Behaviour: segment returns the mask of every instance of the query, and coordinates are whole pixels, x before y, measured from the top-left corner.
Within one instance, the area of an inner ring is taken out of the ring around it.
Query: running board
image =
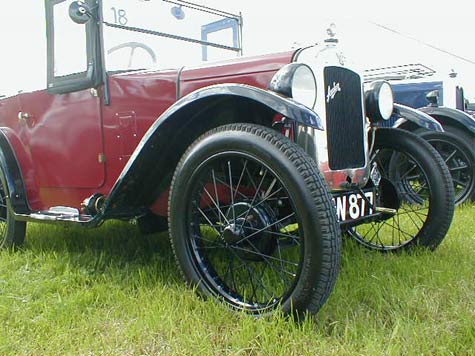
[[[49,210],[33,212],[28,215],[18,215],[15,217],[19,220],[38,222],[59,222],[80,224],[89,225],[90,222],[93,226],[94,224],[93,222],[95,217],[90,215],[80,214],[79,210],[75,208],[60,206],[52,207]]]

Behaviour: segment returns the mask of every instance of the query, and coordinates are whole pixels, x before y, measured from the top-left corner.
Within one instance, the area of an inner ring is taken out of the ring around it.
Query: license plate
[[[375,194],[373,190],[365,191],[363,193],[366,198],[365,200],[360,192],[344,194],[333,197],[333,201],[335,205],[337,211],[337,215],[340,222],[347,221],[355,220],[374,213],[372,206],[375,200]],[[371,203],[370,205],[368,201]]]

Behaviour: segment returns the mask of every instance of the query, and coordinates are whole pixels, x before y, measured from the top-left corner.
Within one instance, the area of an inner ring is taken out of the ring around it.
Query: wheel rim
[[[6,198],[3,187],[0,182],[0,248],[4,247],[6,241],[8,228],[7,215],[8,214]]]
[[[472,163],[470,159],[456,144],[439,139],[427,139],[430,144],[437,150],[444,160],[450,172],[454,186],[455,196],[455,202],[458,204],[463,202],[470,196],[474,182],[473,169]]]
[[[376,206],[394,208],[397,213],[383,215],[379,220],[353,227],[347,231],[349,235],[368,248],[384,251],[398,249],[415,242],[420,232],[423,228],[430,214],[431,188],[427,174],[418,162],[410,154],[387,149],[381,149],[375,153],[371,160],[373,169],[372,177],[373,183],[377,186],[378,196]],[[398,197],[386,197],[382,195],[380,182],[391,182],[394,193]],[[391,202],[388,207],[387,201]],[[393,203],[395,199],[398,203]]]
[[[256,158],[243,153],[227,152],[210,158],[200,165],[194,174],[190,184],[192,194],[188,207],[187,222],[189,226],[189,252],[195,268],[208,290],[235,308],[261,313],[276,307],[288,298],[294,289],[299,278],[303,259],[304,240],[299,217],[292,199],[281,178],[265,164]]]

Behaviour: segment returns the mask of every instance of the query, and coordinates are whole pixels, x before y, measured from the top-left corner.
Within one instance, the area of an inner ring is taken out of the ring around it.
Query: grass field
[[[342,270],[334,293],[318,315],[301,323],[290,321],[278,315],[259,319],[231,311],[212,301],[203,301],[182,282],[175,266],[166,235],[141,236],[133,225],[122,223],[108,224],[97,230],[90,231],[42,225],[28,226],[27,244],[21,252],[0,251],[0,355],[317,355],[475,355],[475,206],[459,208],[448,237],[435,253],[421,252],[410,255],[385,255],[367,251],[347,241],[344,246]]]

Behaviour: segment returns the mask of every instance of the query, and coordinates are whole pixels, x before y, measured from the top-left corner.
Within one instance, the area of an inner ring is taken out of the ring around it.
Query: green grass
[[[475,206],[458,208],[449,236],[435,253],[421,252],[410,255],[395,255],[370,252],[348,241],[344,245],[342,269],[334,293],[318,315],[301,323],[293,322],[278,315],[257,319],[241,313],[232,312],[214,301],[203,301],[182,282],[174,263],[166,235],[140,236],[135,227],[124,223],[112,223],[93,231],[38,225],[29,225],[26,246],[19,252],[0,251],[0,355],[305,355],[475,355]]]

